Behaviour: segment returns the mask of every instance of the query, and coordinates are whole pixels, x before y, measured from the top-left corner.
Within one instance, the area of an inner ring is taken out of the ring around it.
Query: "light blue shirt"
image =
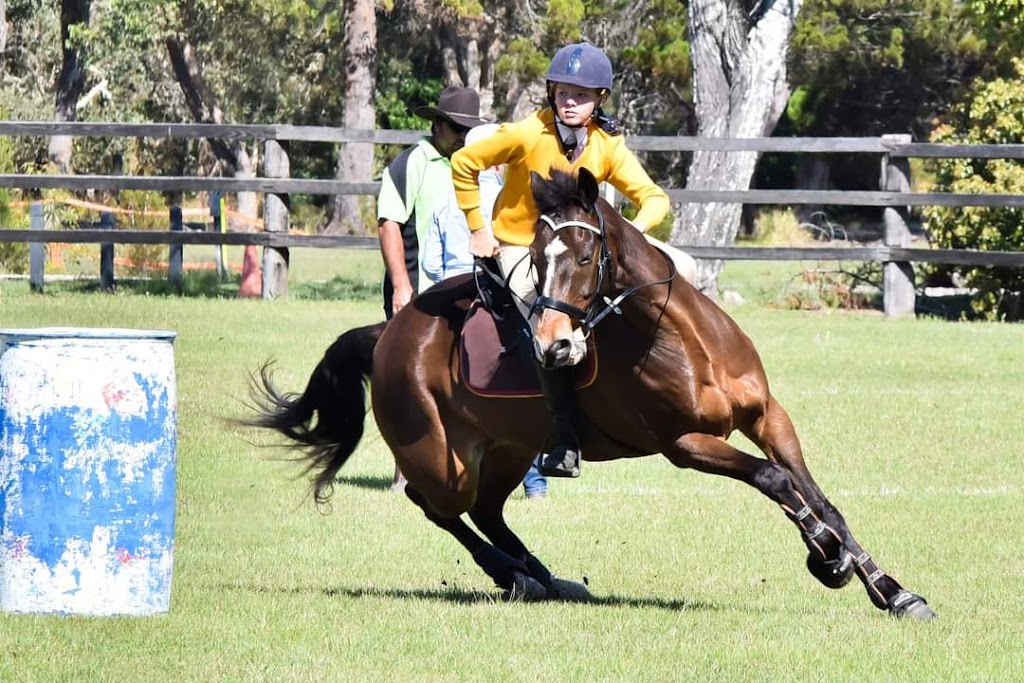
[[[470,252],[470,233],[464,212],[459,208],[453,189],[449,194],[448,200],[436,207],[431,217],[424,242],[421,265],[423,271],[433,283],[461,274],[472,272],[473,266],[473,258]],[[481,199],[481,210],[484,216],[486,226],[490,228],[493,206],[502,188],[502,178],[495,170],[489,169],[479,174],[479,180]]]

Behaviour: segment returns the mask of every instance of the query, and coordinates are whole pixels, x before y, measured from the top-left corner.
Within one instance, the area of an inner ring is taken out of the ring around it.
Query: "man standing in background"
[[[378,224],[381,251],[385,267],[383,286],[384,313],[388,320],[411,301],[421,286],[426,287],[427,281],[420,266],[420,246],[424,241],[433,211],[439,203],[447,201],[453,191],[450,156],[464,145],[466,132],[486,122],[479,115],[479,97],[475,89],[449,86],[442,91],[437,106],[422,106],[413,111],[416,115],[432,122],[430,135],[400,153],[384,171],[377,200]],[[396,466],[392,487],[396,490],[404,489],[405,479]]]
[[[388,166],[383,175],[377,204],[380,245],[386,271],[383,286],[384,309],[387,320],[407,304],[426,282],[421,270],[419,249],[425,238],[431,215],[439,203],[446,201],[452,192],[450,156],[464,145],[466,133],[472,128],[486,122],[479,115],[479,97],[474,89],[448,86],[441,94],[437,106],[421,106],[414,111],[415,115],[432,121],[431,134],[405,150]]]

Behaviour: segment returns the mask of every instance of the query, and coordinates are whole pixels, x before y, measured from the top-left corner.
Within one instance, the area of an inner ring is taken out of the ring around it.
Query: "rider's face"
[[[465,138],[469,128],[457,124],[444,118],[439,117],[436,122],[434,138],[434,147],[444,156],[450,158],[453,153],[464,146],[465,142]]]
[[[578,86],[562,83],[555,83],[553,92],[556,109],[560,120],[568,126],[579,126],[587,124],[600,100],[600,93],[597,89]]]

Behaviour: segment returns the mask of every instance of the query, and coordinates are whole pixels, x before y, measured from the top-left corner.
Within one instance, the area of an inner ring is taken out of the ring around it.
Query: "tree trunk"
[[[376,45],[377,37],[374,0],[355,0],[345,3],[344,69],[345,73],[343,128],[372,130],[375,125],[374,95],[376,83],[377,54]],[[354,195],[336,195],[333,204],[332,218],[325,231],[330,234],[368,234],[375,225],[373,198]],[[367,143],[349,143],[340,145],[337,159],[336,176],[339,181],[352,182],[364,182],[371,178],[373,170],[374,145]]]
[[[786,78],[786,55],[793,26],[803,0],[764,0],[750,16],[741,0],[691,0],[689,10],[691,51],[694,74],[694,95],[699,137],[752,138],[770,135],[783,111],[790,91]],[[739,228],[742,204],[686,203],[678,206],[671,242],[677,245],[723,246],[733,242]],[[699,151],[694,151],[687,182],[687,189],[748,190],[758,157],[756,152]],[[710,296],[717,296],[717,281],[722,261],[698,261],[697,286]]]
[[[232,222],[229,218],[228,225],[231,230],[246,232],[258,232],[257,223],[260,219],[258,212],[258,200],[257,193],[253,191],[236,192],[237,209],[240,219]],[[232,149],[236,163],[234,167],[234,178],[254,178],[257,165],[254,161],[241,141],[235,141]]]
[[[830,166],[828,161],[819,156],[812,156],[801,159],[797,170],[796,185],[797,189],[818,190],[828,190],[830,185]],[[820,218],[819,213],[824,212],[824,204],[814,204],[812,205],[799,205],[796,210],[797,216],[801,223],[818,223]]]
[[[223,113],[217,104],[213,95],[206,86],[203,78],[201,65],[192,45],[170,36],[165,42],[173,71],[192,114],[198,123],[223,123]],[[208,138],[207,142],[217,157],[236,178],[254,178],[253,163],[242,141],[234,141],[229,145],[220,139]],[[257,198],[255,192],[238,192],[237,197],[238,212],[255,220],[257,216]],[[246,231],[254,230],[254,222],[243,221]]]
[[[55,122],[76,121],[76,105],[84,89],[85,79],[85,55],[70,43],[70,34],[73,26],[79,24],[88,25],[90,12],[90,0],[61,0],[61,36],[62,64],[57,84],[55,110]],[[49,159],[56,165],[61,173],[71,173],[72,136],[59,135],[51,137],[48,150]],[[6,19],[4,21],[6,34]]]
[[[7,20],[7,0],[0,0],[0,54],[5,53],[9,26]]]
[[[168,37],[165,42],[173,71],[194,119],[199,123],[223,123],[223,114],[214,97],[205,84],[202,74],[202,67],[191,43],[182,41],[174,37]],[[242,165],[236,155],[237,143],[229,145],[219,138],[208,138],[207,142],[218,159],[233,171]]]

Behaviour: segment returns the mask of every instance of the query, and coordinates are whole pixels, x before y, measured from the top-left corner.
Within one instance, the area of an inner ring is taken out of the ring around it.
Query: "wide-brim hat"
[[[439,117],[443,118],[458,125],[468,128],[472,128],[488,122],[479,115],[479,95],[473,88],[451,86],[444,89],[440,95],[437,106],[419,106],[414,111],[415,115],[432,121]]]

